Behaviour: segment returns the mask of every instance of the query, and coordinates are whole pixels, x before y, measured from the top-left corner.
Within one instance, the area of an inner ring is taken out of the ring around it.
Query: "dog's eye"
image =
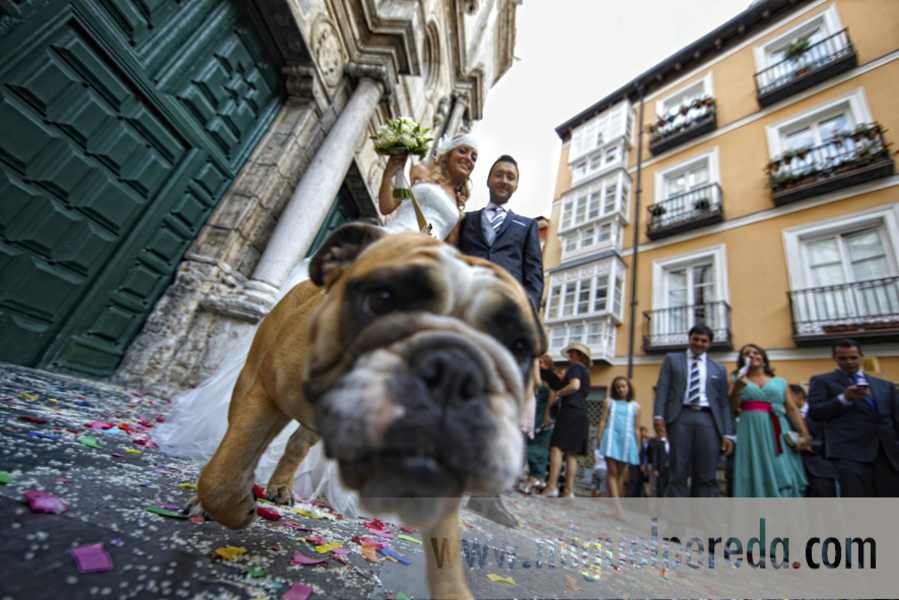
[[[375,290],[366,294],[363,300],[363,311],[368,314],[381,315],[387,314],[395,309],[397,303],[395,295],[390,290]]]
[[[510,348],[513,354],[518,358],[522,358],[528,356],[532,352],[531,348],[531,344],[525,339],[520,339],[514,342],[513,342]]]

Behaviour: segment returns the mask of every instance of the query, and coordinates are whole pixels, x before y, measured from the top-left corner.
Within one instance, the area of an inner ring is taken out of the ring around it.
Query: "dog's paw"
[[[182,513],[194,518],[198,516],[205,518],[209,518],[201,503],[199,496],[195,493],[190,500],[186,504],[181,511]]]
[[[267,499],[277,504],[292,506],[295,501],[294,493],[291,485],[287,484],[277,484],[273,482],[270,482],[265,491]]]

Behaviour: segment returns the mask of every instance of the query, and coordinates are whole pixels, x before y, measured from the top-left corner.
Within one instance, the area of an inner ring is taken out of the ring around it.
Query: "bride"
[[[209,461],[223,438],[227,429],[227,415],[233,389],[250,349],[257,328],[253,328],[231,351],[214,374],[197,388],[180,393],[172,399],[172,408],[165,422],[156,427],[152,438],[166,454],[191,459],[202,467]],[[410,170],[413,192],[435,237],[454,245],[465,204],[469,196],[470,176],[477,159],[477,144],[472,134],[462,134],[438,143],[436,160],[428,167],[417,165]],[[323,494],[334,510],[346,517],[360,516],[358,495],[342,486],[337,463],[324,456],[323,446],[320,442],[311,448],[296,472],[293,484],[294,492],[311,501]],[[389,157],[379,191],[379,208],[384,215],[396,213],[384,230],[393,233],[420,230],[412,201],[392,198],[392,182],[398,170],[404,167],[408,154]],[[255,472],[256,483],[265,488],[285,449],[288,440],[300,424],[294,421],[278,435],[261,458]],[[278,300],[299,283],[307,279],[307,259],[297,265],[279,291]]]

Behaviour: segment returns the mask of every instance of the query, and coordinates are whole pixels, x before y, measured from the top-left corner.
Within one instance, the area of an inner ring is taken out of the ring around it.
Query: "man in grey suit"
[[[485,209],[466,213],[460,224],[457,245],[461,252],[487,260],[504,268],[521,283],[533,301],[535,311],[540,308],[544,286],[542,252],[540,247],[538,226],[535,220],[518,215],[508,209],[507,203],[518,187],[519,175],[517,162],[510,155],[501,155],[492,166],[487,179],[490,201]],[[510,527],[517,527],[518,520],[506,510],[498,496],[490,497],[471,496],[467,508],[497,523]]]
[[[690,489],[687,484],[687,478],[692,475],[695,495],[702,497],[718,497],[716,474],[720,453],[730,454],[733,450],[734,423],[731,414],[727,372],[723,365],[708,358],[707,351],[713,340],[714,332],[704,325],[696,325],[689,332],[689,350],[668,354],[663,361],[656,388],[653,424],[658,438],[667,437],[670,445],[669,465],[671,470],[667,493],[667,497],[688,497]]]
[[[504,268],[522,284],[534,303],[535,309],[539,310],[541,303],[544,286],[542,251],[540,246],[538,225],[535,220],[518,215],[507,208],[507,203],[518,187],[519,175],[516,161],[510,155],[501,155],[492,166],[487,181],[491,201],[484,209],[466,213],[460,224],[457,245],[463,253],[487,260]]]

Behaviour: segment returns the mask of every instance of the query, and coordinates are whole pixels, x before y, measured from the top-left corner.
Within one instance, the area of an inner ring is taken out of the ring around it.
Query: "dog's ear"
[[[387,235],[384,231],[374,226],[363,223],[349,223],[332,232],[312,258],[309,267],[310,279],[317,285],[329,288],[369,245]]]

